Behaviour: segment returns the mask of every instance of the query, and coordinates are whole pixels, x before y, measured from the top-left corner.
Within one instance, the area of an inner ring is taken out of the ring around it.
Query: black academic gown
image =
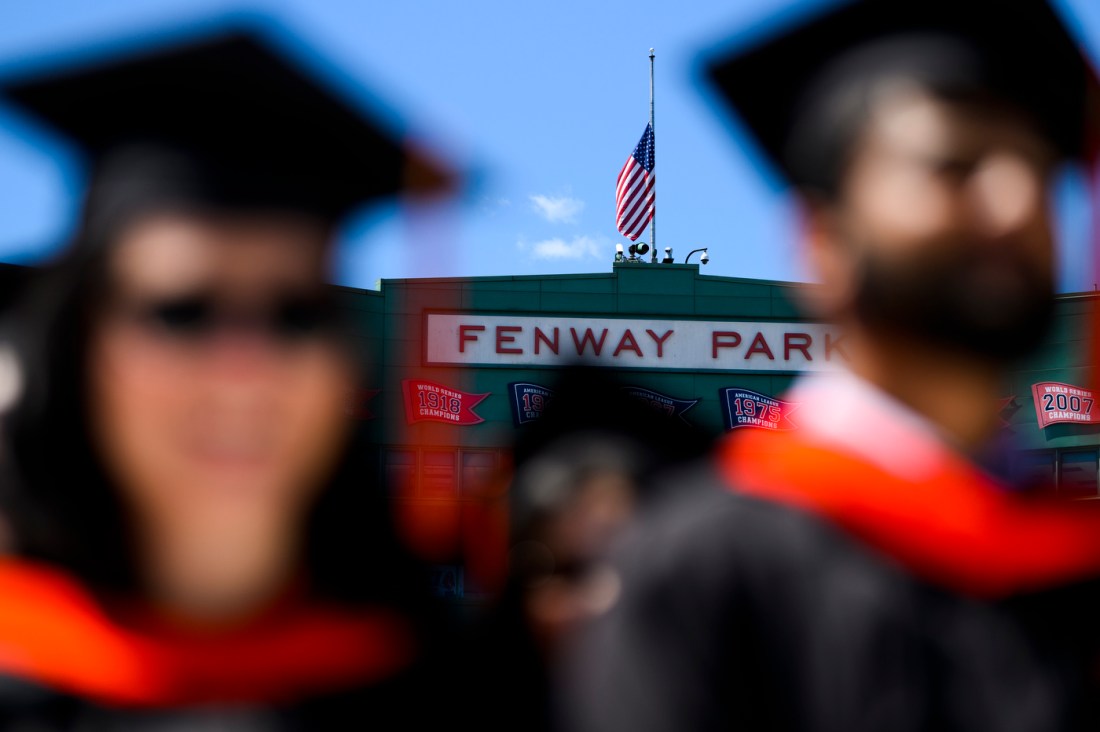
[[[858,730],[1016,730],[1089,729],[1091,720],[1084,678],[1089,648],[1095,649],[1097,629],[1082,621],[1085,606],[1098,610],[1096,586],[1078,586],[1047,608],[1039,596],[995,603],[969,598],[917,578],[889,559],[868,550],[820,518],[795,508],[731,493],[714,481],[697,477],[699,494],[667,506],[641,526],[620,563],[622,594],[617,604],[579,639],[575,661],[564,675],[570,701],[568,729],[586,732],[699,730],[802,730],[854,732]],[[1072,624],[1082,635],[1076,648],[1068,626],[1059,626],[1049,653],[1024,628],[1025,615],[1014,611],[1033,609],[1036,621]],[[1074,609],[1073,617],[1058,614],[1058,607]]]

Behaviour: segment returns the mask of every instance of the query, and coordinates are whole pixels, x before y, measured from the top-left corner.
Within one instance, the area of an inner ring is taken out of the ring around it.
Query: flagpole
[[[653,194],[655,202],[655,164],[656,154],[654,116],[654,60],[655,56],[654,49],[650,47],[649,51],[650,67],[650,127],[653,132],[654,139],[653,148],[653,170],[651,174],[654,176],[654,189]],[[651,263],[657,263],[657,246],[655,236],[655,204],[651,220],[650,232],[651,252]]]

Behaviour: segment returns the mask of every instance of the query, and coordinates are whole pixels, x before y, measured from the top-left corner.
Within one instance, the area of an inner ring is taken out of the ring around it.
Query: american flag
[[[616,222],[618,230],[632,241],[637,240],[654,216],[654,186],[655,144],[652,126],[647,124],[644,133],[618,175],[616,193]]]

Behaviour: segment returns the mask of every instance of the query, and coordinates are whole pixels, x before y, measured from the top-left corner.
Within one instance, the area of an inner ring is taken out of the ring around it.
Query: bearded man
[[[1084,158],[1086,118],[1096,79],[1053,11],[1041,0],[993,3],[928,0],[865,1],[837,7],[807,23],[720,59],[709,67],[711,77],[802,202],[806,259],[818,282],[809,303],[815,314],[842,327],[848,365],[839,373],[800,379],[785,399],[798,403],[798,429],[789,432],[745,431],[722,443],[714,460],[679,478],[681,493],[642,522],[620,554],[620,600],[585,635],[571,679],[573,703],[564,715],[580,730],[1021,730],[1095,728],[1099,707],[1100,516],[1083,504],[1039,500],[1009,491],[981,469],[977,458],[997,429],[997,399],[1006,370],[1041,341],[1052,308],[1054,248],[1048,190],[1060,163]]]

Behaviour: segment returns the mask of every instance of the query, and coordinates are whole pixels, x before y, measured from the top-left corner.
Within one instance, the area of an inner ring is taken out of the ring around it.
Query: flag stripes
[[[616,188],[616,224],[619,231],[625,236],[633,241],[637,240],[653,217],[655,208],[654,182],[655,146],[652,125],[647,125],[643,134],[636,147],[623,166],[618,176]]]

